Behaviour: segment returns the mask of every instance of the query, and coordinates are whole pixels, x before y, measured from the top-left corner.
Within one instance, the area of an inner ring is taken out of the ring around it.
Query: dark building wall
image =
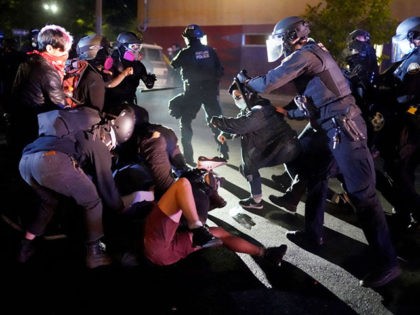
[[[226,26],[202,26],[203,31],[206,33],[209,46],[215,48],[225,69],[225,74],[222,83],[222,88],[228,88],[237,72],[242,69],[247,69],[250,75],[252,76],[264,73],[273,67],[277,63],[267,63],[266,46],[242,46],[243,33],[256,34],[271,34],[273,25],[236,25]],[[148,43],[154,43],[163,47],[164,51],[174,43],[178,43],[182,47],[186,46],[184,40],[181,35],[185,27],[171,26],[173,27],[152,27],[148,28],[144,35],[144,41]]]

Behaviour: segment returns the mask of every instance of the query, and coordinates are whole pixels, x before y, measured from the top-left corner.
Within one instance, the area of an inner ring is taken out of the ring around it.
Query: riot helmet
[[[77,54],[81,60],[91,60],[95,59],[99,51],[99,50],[103,48],[103,36],[95,34],[92,34],[81,38],[77,44],[76,49]]]
[[[348,50],[349,48],[350,54],[354,54],[363,53],[363,52],[367,49],[365,48],[371,45],[370,39],[371,39],[370,33],[362,29],[357,29],[348,34],[346,41]]]
[[[266,41],[268,61],[273,62],[279,59],[282,55],[287,56],[293,52],[293,46],[302,40],[306,40],[310,32],[309,23],[303,19],[297,16],[291,16],[281,20],[276,24],[272,33]]]
[[[187,25],[183,32],[182,35],[187,46],[190,42],[198,40],[202,43],[205,44],[207,43],[207,37],[206,35],[198,25],[194,24]]]
[[[109,123],[110,127],[113,131],[115,133],[116,143],[119,144],[126,142],[132,135],[135,127],[136,118],[135,113],[132,107],[128,105],[122,107],[122,109],[117,116],[113,116]]]
[[[96,34],[92,34],[81,38],[77,44],[76,48],[76,52],[80,60],[86,60],[90,63],[96,67],[104,67],[105,62],[110,59],[109,52],[109,44],[105,37],[101,35]]]
[[[392,61],[395,62],[399,61],[414,48],[414,39],[420,39],[420,17],[414,16],[406,19],[399,24],[396,30],[395,34],[392,38]]]
[[[131,32],[122,32],[117,36],[116,43],[121,56],[125,59],[129,61],[133,61],[138,59],[140,51],[142,47],[142,39],[138,37],[135,33]]]
[[[198,25],[194,24],[187,25],[182,34],[182,36],[185,38],[191,39],[195,38],[199,39],[203,37],[205,35],[204,33]]]
[[[376,63],[376,59],[377,59],[375,50],[371,44],[371,36],[369,32],[365,30],[361,29],[357,29],[349,33],[346,40],[347,46],[344,52],[344,56],[349,63],[359,63],[364,61],[362,60],[370,61],[368,62]]]

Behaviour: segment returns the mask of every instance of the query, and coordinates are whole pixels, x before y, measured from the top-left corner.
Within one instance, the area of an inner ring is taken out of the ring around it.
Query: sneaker
[[[254,197],[250,197],[246,199],[244,199],[239,201],[239,205],[244,208],[247,209],[263,209],[263,201],[261,201],[258,203],[252,198]]]
[[[399,266],[398,265],[388,269],[370,273],[362,280],[361,279],[359,283],[361,286],[374,288],[383,286],[387,284],[395,279],[401,275],[401,270]]]
[[[191,160],[186,160],[186,162],[190,167],[194,168],[198,165],[197,164],[195,161]]]
[[[271,202],[272,202],[283,210],[290,213],[295,214],[297,210],[297,205],[290,202],[286,200],[287,199],[283,197],[279,197],[272,195],[270,195],[269,198]]]
[[[98,267],[110,265],[112,262],[111,258],[109,256],[106,252],[106,247],[104,243],[100,241],[96,241],[87,245],[86,264],[89,269],[93,269]]]
[[[220,159],[221,158],[227,161],[229,160],[229,155],[226,151],[225,153],[221,153],[220,155]]]
[[[220,239],[213,236],[205,226],[200,226],[202,227],[192,229],[190,230],[193,234],[193,240],[192,246],[194,247],[198,247],[206,248],[210,247],[221,246],[223,243]]]
[[[274,265],[280,265],[287,250],[287,245],[283,244],[278,247],[270,247],[265,250],[264,257],[266,260]]]
[[[303,248],[309,250],[314,250],[316,251],[320,249],[324,243],[324,241],[322,237],[313,237],[306,232],[304,231],[288,231],[287,233],[286,231],[286,236],[290,241]]]
[[[18,263],[26,263],[34,254],[36,250],[35,245],[35,240],[29,240],[25,238],[20,241],[20,242],[16,260],[17,260]]]
[[[207,169],[205,170],[210,171],[213,169],[224,165],[227,163],[227,159],[221,158],[223,157],[218,157],[216,156],[212,158],[208,158],[204,156],[200,156],[198,159],[198,161],[197,168],[202,169]]]

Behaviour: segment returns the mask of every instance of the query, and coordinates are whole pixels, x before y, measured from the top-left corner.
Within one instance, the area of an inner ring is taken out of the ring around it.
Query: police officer
[[[122,32],[117,36],[116,43],[116,48],[112,54],[112,63],[106,66],[112,74],[113,79],[117,77],[126,69],[131,67],[132,69],[131,75],[126,75],[118,85],[106,90],[105,103],[105,111],[110,111],[111,107],[118,106],[125,102],[129,104],[137,104],[136,92],[141,80],[149,90],[153,88],[156,78],[155,74],[149,73],[144,65],[141,61],[141,53],[140,55],[142,40],[132,32]]]
[[[371,43],[371,38],[370,33],[362,29],[356,29],[349,34],[347,38],[347,47],[345,51],[346,59],[349,69],[349,75],[352,83],[356,85],[357,93],[362,99],[363,97],[363,90],[365,90],[372,84],[379,71],[375,49]],[[362,91],[359,91],[360,88]]]
[[[393,106],[394,115],[385,121],[383,141],[380,145],[380,151],[383,156],[385,169],[393,181],[392,190],[395,199],[398,205],[397,214],[405,227],[410,226],[410,212],[416,221],[420,221],[420,196],[415,187],[415,172],[420,160],[420,93],[419,89],[420,83],[420,17],[414,16],[406,19],[399,24],[392,39],[392,60],[396,66],[392,76],[396,79],[396,84],[391,87],[396,97],[396,102]]]
[[[209,124],[211,117],[221,115],[222,111],[218,100],[220,79],[222,77],[224,70],[214,49],[201,43],[200,39],[205,35],[198,25],[192,24],[187,26],[182,34],[188,46],[182,49],[174,58],[171,62],[171,66],[175,69],[180,68],[182,79],[184,83],[184,92],[176,96],[169,101],[169,109],[171,115],[180,120],[179,124],[181,133],[181,141],[183,148],[183,153],[186,160],[190,165],[195,166],[192,144],[192,121],[195,117],[203,104],[207,123],[211,129],[218,147],[217,149],[223,159],[228,159],[228,147],[226,143],[221,143],[216,139],[219,133],[217,129]]]
[[[298,16],[292,16],[279,21],[275,26],[272,34],[267,44],[268,60],[272,62],[284,55],[281,64],[264,75],[248,79],[244,77],[240,78],[248,87],[259,92],[270,92],[293,81],[299,93],[308,99],[310,109],[302,111],[326,133],[329,147],[343,177],[346,188],[356,209],[363,230],[373,255],[376,260],[374,264],[375,268],[359,283],[364,286],[375,287],[383,286],[399,276],[401,272],[397,262],[397,257],[390,236],[383,209],[376,194],[374,166],[372,157],[366,143],[366,125],[352,95],[348,82],[337,64],[327,50],[320,44],[309,38],[310,29],[308,22]],[[317,238],[313,241],[320,245],[323,243],[322,234],[315,235],[306,230],[286,234],[293,241],[298,241],[304,238]],[[312,216],[314,229],[319,232],[323,221],[318,219],[323,216],[324,207],[318,207],[312,210],[317,214]]]

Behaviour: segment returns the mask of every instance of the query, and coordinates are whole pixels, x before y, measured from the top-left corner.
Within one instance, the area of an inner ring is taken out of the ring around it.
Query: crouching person
[[[146,219],[144,241],[144,251],[146,258],[154,264],[163,266],[173,264],[186,257],[190,254],[200,249],[224,245],[231,250],[242,253],[246,253],[253,256],[262,257],[273,263],[278,265],[281,261],[287,249],[286,245],[282,245],[278,247],[265,248],[251,243],[242,238],[232,234],[220,227],[207,227],[204,222],[200,221],[194,200],[191,184],[189,180],[185,178],[180,178],[166,191],[154,206],[151,212]],[[180,229],[181,217],[187,221],[188,229]]]
[[[301,151],[301,149],[297,134],[286,121],[283,115],[276,112],[276,110],[269,100],[261,97],[255,92],[248,90],[235,80],[229,90],[234,100],[235,105],[241,110],[237,117],[214,116],[211,120],[211,124],[222,132],[219,136],[219,141],[224,142],[228,139],[237,136],[241,138],[241,155],[242,159],[240,167],[241,174],[247,179],[250,189],[250,197],[239,201],[239,205],[246,209],[263,209],[263,199],[261,178],[259,169],[289,162],[297,158]]]
[[[42,135],[24,148],[23,153],[19,166],[21,176],[35,191],[40,199],[40,205],[32,219],[25,228],[25,235],[21,242],[17,259],[21,263],[26,263],[35,253],[36,246],[35,239],[43,235],[56,210],[62,196],[72,198],[84,211],[84,216],[86,251],[86,266],[90,269],[111,264],[111,260],[107,253],[101,240],[104,235],[102,218],[103,212],[103,205],[120,212],[124,209],[124,205],[116,187],[111,170],[112,159],[110,151],[119,142],[123,142],[130,137],[134,126],[134,113],[125,110],[118,116],[104,124],[100,123],[94,125],[88,130],[81,130],[65,135]]]

